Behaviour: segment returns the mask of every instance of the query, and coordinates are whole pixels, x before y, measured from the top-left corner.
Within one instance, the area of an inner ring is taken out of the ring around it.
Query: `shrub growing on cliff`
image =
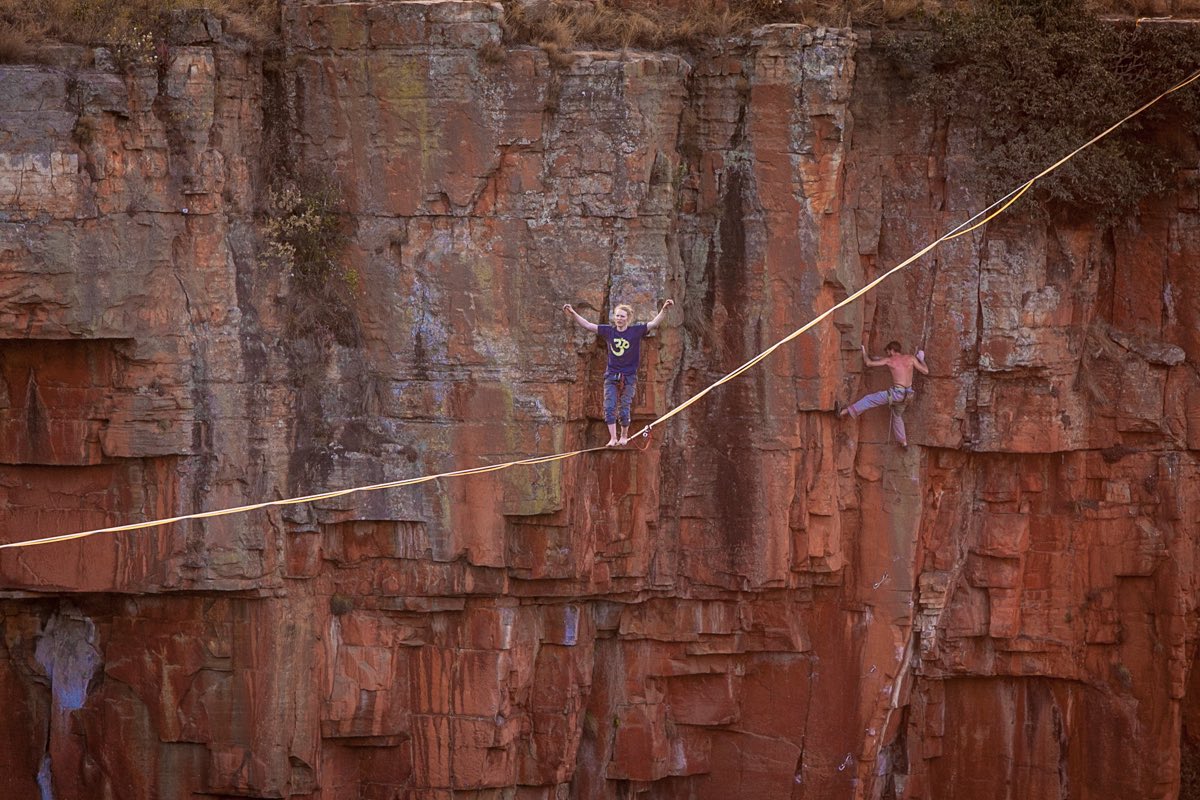
[[[156,65],[158,61],[158,49],[154,33],[136,24],[115,27],[106,39],[117,64],[125,68]]]
[[[334,188],[323,182],[309,180],[302,189],[299,183],[287,182],[270,190],[267,218],[264,227],[267,243],[267,256],[283,267],[290,276],[302,282],[323,281],[340,271],[336,259],[345,241],[339,222],[339,203]]]
[[[349,344],[354,325],[350,302],[358,281],[357,272],[343,265],[342,258],[348,239],[342,228],[341,197],[331,182],[315,178],[282,183],[270,191],[265,218],[262,227],[264,239],[264,262],[280,269],[289,280],[291,287],[288,305],[288,321],[294,335],[327,334],[343,344]]]
[[[888,50],[914,77],[915,98],[930,112],[967,117],[978,129],[977,180],[995,198],[1014,188],[1194,70],[1200,38],[1193,26],[1142,25],[1101,20],[1080,0],[1009,0],[1003,3],[981,3],[969,12],[951,12],[936,18],[924,34],[891,40]],[[1129,212],[1142,198],[1165,189],[1174,169],[1172,153],[1150,139],[1170,113],[1196,122],[1197,93],[1189,88],[1170,103],[1160,104],[1042,180],[1036,188],[1042,199],[1111,220]]]

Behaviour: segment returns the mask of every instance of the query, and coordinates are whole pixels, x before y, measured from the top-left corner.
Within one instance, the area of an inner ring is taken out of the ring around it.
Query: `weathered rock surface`
[[[1181,185],[1112,231],[1020,208],[940,250],[666,425],[646,451],[606,452],[547,466],[0,554],[0,794],[6,797],[597,798],[1173,798],[1198,760],[1196,513],[1200,505],[1200,218],[1196,142],[1180,139]],[[665,296],[678,303],[645,352],[634,421],[649,422],[988,203],[970,184],[973,131],[919,115],[865,33],[772,25],[702,56],[587,51],[558,68],[538,48],[501,46],[498,5],[438,2],[293,2],[284,7],[285,59],[268,63],[208,22],[181,26],[157,69],[0,66],[0,539],[12,541],[555,452],[602,441],[602,349],[560,315],[567,300],[593,319],[628,301],[644,319]],[[261,256],[260,214],[271,179],[289,168],[331,178],[346,199],[347,263],[357,275],[347,342],[296,333],[288,321],[296,286]],[[893,339],[925,348],[933,375],[918,382],[907,452],[889,444],[884,412],[840,424],[825,409],[886,379],[863,370],[857,347]]]

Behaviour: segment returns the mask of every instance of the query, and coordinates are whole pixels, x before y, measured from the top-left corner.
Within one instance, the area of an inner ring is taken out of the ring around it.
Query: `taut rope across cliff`
[[[631,437],[648,436],[651,430],[687,408],[715,389],[751,369],[781,347],[809,330],[838,310],[857,300],[887,279],[945,242],[974,231],[1005,211],[1038,181],[1058,169],[1081,152],[1104,138],[1163,99],[1200,79],[1199,71],[1175,86],[1163,92],[1060,159],[1029,180],[809,321],[746,362],[649,423]],[[271,507],[295,505],[340,497],[352,494],[415,485],[441,479],[483,474],[518,466],[545,464],[572,458],[589,452],[610,451],[609,447],[594,447],[550,455],[526,458],[490,465],[457,470],[291,498],[268,501],[252,504],[17,542],[0,544],[0,549],[29,547],[84,538],[96,535],[139,530],[190,520],[196,520],[237,514]]]

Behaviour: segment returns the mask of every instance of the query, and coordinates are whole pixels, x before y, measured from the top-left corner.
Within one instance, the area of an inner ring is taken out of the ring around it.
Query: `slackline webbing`
[[[1029,180],[862,287],[732,371],[649,423],[629,438],[633,440],[644,435],[693,404],[713,390],[749,370],[786,344],[809,330],[835,312],[861,297],[890,277],[945,242],[974,231],[1005,211],[1039,180],[1053,172],[1076,156],[1161,100],[1200,79],[1200,70],[1175,86],[1163,92],[1060,159]],[[186,521],[238,514],[265,508],[309,503],[353,494],[414,485],[441,479],[489,473],[518,466],[550,463],[575,457],[586,453],[612,450],[607,447],[593,447],[550,455],[526,458],[501,463],[307,495],[203,512],[23,541],[0,544],[0,549],[21,548],[79,539],[97,535],[139,530]]]

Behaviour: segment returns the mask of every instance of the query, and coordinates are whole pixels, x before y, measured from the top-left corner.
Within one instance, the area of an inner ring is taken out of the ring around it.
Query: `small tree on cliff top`
[[[914,76],[914,96],[930,112],[966,117],[978,128],[977,179],[991,196],[1001,196],[1196,69],[1195,53],[1200,52],[1200,32],[1192,25],[1142,25],[1101,20],[1080,0],[1009,0],[980,4],[969,12],[953,11],[933,19],[929,31],[889,41],[888,53]],[[1163,133],[1166,116],[1189,119],[1193,137],[1200,122],[1198,93],[1190,88],[1148,111],[1038,183],[1041,199],[1110,221],[1130,212],[1143,197],[1164,191],[1177,166],[1177,153],[1156,143],[1151,135]]]

